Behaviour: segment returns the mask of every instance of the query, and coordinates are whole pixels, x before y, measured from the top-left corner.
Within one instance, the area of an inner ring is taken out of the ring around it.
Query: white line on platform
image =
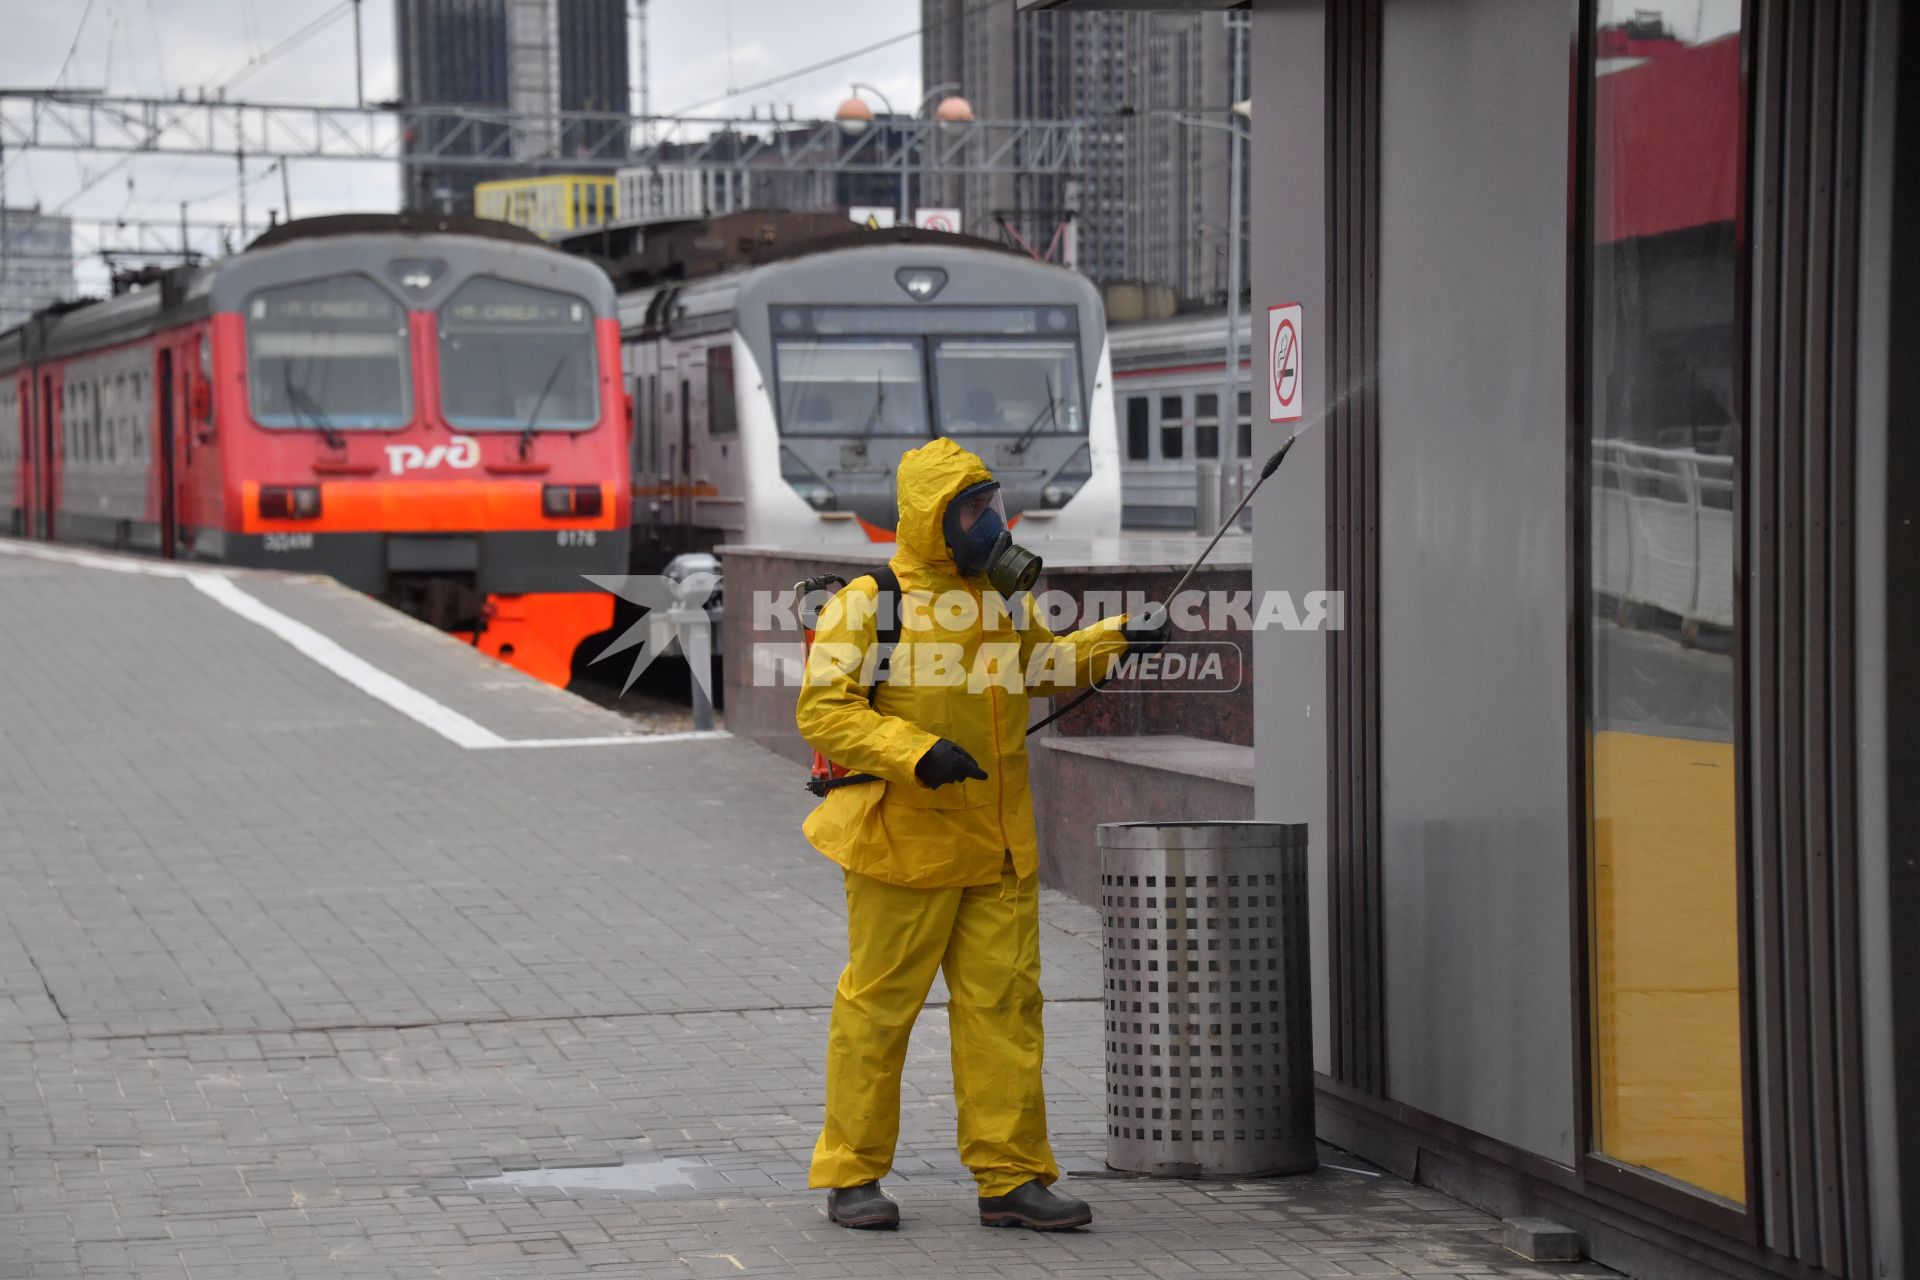
[[[642,744],[649,745],[678,742],[707,741],[731,738],[731,734],[724,730],[705,730],[643,735],[638,734],[549,739],[501,739],[494,743],[475,744],[476,748],[548,748]]]
[[[86,551],[11,539],[0,538],[0,552],[30,558],[130,574],[181,579],[218,572],[209,567],[191,567],[163,561],[151,561],[136,557]]]
[[[260,626],[361,691],[465,749],[551,748],[659,744],[727,738],[724,730],[645,735],[619,735],[540,739],[507,739],[366,661],[314,628],[270,606],[241,588],[231,576],[214,568],[191,567],[0,538],[0,552],[77,566],[147,576],[187,580],[195,589],[241,617]]]
[[[204,573],[190,576],[191,585],[236,614],[268,630],[323,667],[402,714],[465,748],[490,748],[505,745],[506,739],[355,655],[311,627],[267,605],[238,587],[228,576]]]

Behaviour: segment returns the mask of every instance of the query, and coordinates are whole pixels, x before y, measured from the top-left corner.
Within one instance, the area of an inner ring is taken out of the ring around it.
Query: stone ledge
[[[1179,735],[1137,735],[1108,737],[1074,737],[1050,736],[1034,739],[1031,745],[1050,750],[1206,779],[1230,785],[1253,788],[1255,748]]]
[[[1184,572],[1207,545],[1208,536],[1188,533],[1134,533],[1102,538],[1050,538],[1031,527],[1022,529],[1023,543],[1044,559],[1046,574],[1079,574]],[[756,557],[764,560],[847,566],[885,563],[896,551],[893,543],[828,543],[781,547],[753,544],[724,544],[715,549],[719,557]],[[1225,536],[1209,557],[1201,573],[1250,574],[1251,537],[1242,533]]]

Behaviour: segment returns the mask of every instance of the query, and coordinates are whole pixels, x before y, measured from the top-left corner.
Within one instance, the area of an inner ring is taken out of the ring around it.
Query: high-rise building
[[[65,215],[42,214],[38,209],[0,208],[0,329],[12,328],[46,305],[72,297],[75,291],[71,220]]]
[[[927,86],[956,83],[980,120],[1080,119],[1086,126],[1083,173],[1074,180],[1048,175],[928,176],[929,203],[959,205],[968,228],[991,234],[999,214],[1025,234],[1045,236],[1070,211],[1074,214],[1076,266],[1097,281],[1165,285],[1187,303],[1221,302],[1225,299],[1228,255],[1228,109],[1234,99],[1232,24],[1245,22],[1243,13],[1019,12],[1013,0],[923,0],[922,77]],[[1240,39],[1241,97],[1245,97],[1247,41]],[[1213,126],[1182,122],[1182,115],[1209,120]]]
[[[456,139],[462,150],[494,149],[513,160],[498,166],[409,164],[402,174],[405,206],[471,213],[476,182],[567,170],[586,156],[625,159],[625,126],[613,122],[556,120],[569,112],[625,112],[628,108],[628,44],[625,0],[394,0],[402,106],[474,106],[512,109],[523,118],[513,126],[478,122],[408,121],[408,151],[428,151]]]

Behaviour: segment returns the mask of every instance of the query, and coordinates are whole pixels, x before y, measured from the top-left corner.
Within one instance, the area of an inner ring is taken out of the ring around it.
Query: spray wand
[[[1254,484],[1250,486],[1199,555],[1183,574],[1167,597],[1167,608],[1238,519],[1262,484],[1275,473],[1301,433],[1296,432],[1288,438],[1263,467]],[[1030,736],[1083,703],[1111,678],[1115,671],[1110,671],[1043,719],[1029,726],[1025,735]],[[818,794],[844,786],[881,780],[871,773],[854,773],[831,779],[815,779],[809,786]]]
[[[1164,609],[1168,608],[1226,533],[1235,523],[1260,487],[1278,468],[1298,437],[1297,432],[1288,438],[1264,466],[1254,484],[1250,486],[1200,554],[1168,594]],[[1028,729],[1029,736],[1080,705],[1101,688],[1112,675],[1111,671]]]

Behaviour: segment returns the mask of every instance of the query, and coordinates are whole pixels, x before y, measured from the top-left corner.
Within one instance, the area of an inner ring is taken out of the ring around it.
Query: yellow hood
[[[981,459],[943,436],[904,454],[897,469],[897,544],[901,551],[926,564],[950,571],[957,570],[945,540],[944,521],[947,506],[962,490],[994,477]]]

